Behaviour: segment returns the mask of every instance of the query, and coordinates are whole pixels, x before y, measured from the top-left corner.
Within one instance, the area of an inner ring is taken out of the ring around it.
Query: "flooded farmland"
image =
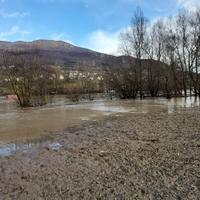
[[[199,100],[193,97],[187,98],[176,98],[168,100],[163,98],[138,100],[117,100],[97,99],[93,101],[84,102],[76,103],[72,103],[64,96],[57,96],[53,98],[51,103],[47,105],[42,107],[22,109],[18,107],[16,103],[11,101],[7,101],[5,97],[0,97],[0,142],[1,144],[19,141],[24,142],[28,140],[36,139],[40,139],[46,136],[51,132],[59,131],[63,131],[65,128],[83,123],[86,121],[95,121],[103,118],[109,115],[119,115],[123,113],[131,113],[135,114],[140,113],[165,112],[170,113],[181,108],[198,106],[200,104]]]

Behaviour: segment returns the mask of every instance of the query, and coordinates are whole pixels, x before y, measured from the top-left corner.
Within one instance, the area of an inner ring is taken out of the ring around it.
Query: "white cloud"
[[[83,46],[88,46],[86,47],[96,51],[109,54],[117,54],[118,52],[119,41],[119,37],[121,30],[114,32],[106,32],[102,30],[98,30],[89,34],[88,38],[85,45]]]
[[[66,34],[64,33],[56,33],[52,34],[50,38],[53,40],[59,41],[63,41],[69,43],[73,45],[74,43],[71,41],[67,39],[66,38]]]
[[[23,18],[29,15],[29,13],[27,12],[17,12],[19,11],[10,13],[3,11],[5,10],[0,10],[0,16],[4,18]]]
[[[156,7],[154,10],[158,13],[163,13],[165,10],[159,7]]]
[[[17,35],[23,39],[24,37],[30,34],[30,31],[22,29],[18,26],[14,26],[9,30],[4,32],[0,32],[0,39],[3,40],[8,40],[8,37],[12,36]]]
[[[0,16],[4,18],[23,18],[29,15],[29,13],[27,12],[17,12],[9,13],[2,10],[0,10]]]
[[[196,9],[200,7],[200,0],[177,0],[178,5],[187,9],[192,10],[190,11],[195,11]]]
[[[51,35],[51,39],[56,40],[62,40],[65,34],[63,33],[55,33]]]

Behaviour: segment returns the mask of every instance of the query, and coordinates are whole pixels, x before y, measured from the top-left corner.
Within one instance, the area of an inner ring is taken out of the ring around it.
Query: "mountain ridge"
[[[13,42],[5,41],[0,41],[0,52],[8,51],[17,55],[26,55],[28,59],[36,57],[40,58],[47,63],[53,65],[58,65],[66,69],[73,69],[78,70],[76,69],[89,70],[101,70],[108,66],[112,66],[113,68],[123,66],[123,67],[130,66],[130,61],[133,65],[137,59],[133,57],[127,56],[116,56],[98,52],[85,48],[79,47],[61,40],[51,40],[39,39],[41,40],[25,41],[17,41]],[[143,60],[144,65],[148,65],[148,63],[152,61],[148,60]],[[157,61],[153,60],[154,64],[158,65]]]
[[[49,40],[39,39],[41,40],[36,40],[28,42],[20,41],[13,42],[5,41],[0,41],[0,51],[7,51],[17,53],[21,55],[22,54],[27,54],[30,56],[35,57],[39,57],[48,62],[52,64],[56,64],[61,65],[67,68],[76,68],[77,66],[82,67],[94,67],[98,68],[103,65],[106,59],[111,57],[114,58],[114,56],[94,51],[89,49],[76,46],[71,44],[64,41]]]

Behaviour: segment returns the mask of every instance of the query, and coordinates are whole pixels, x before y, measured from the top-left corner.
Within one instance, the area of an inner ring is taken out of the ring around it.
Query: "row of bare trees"
[[[11,93],[16,95],[18,102],[21,107],[40,106],[46,104],[48,101],[49,94],[67,94],[70,99],[74,101],[78,101],[84,93],[88,95],[88,99],[92,99],[91,93],[99,92],[99,91],[103,92],[103,86],[99,83],[103,82],[96,80],[96,81],[86,78],[79,80],[69,80],[69,76],[60,67],[56,66],[49,65],[47,61],[44,60],[39,57],[34,57],[26,53],[15,51],[5,51],[0,53],[0,83],[4,82],[4,86],[5,85],[9,88]]]
[[[126,60],[127,67],[124,69],[124,63],[120,66],[114,68],[116,69],[111,68],[107,71],[109,86],[117,92],[124,98],[134,98],[139,95],[142,99],[146,95],[156,96],[163,95],[168,97],[175,96],[184,96],[191,95],[200,96],[200,10],[196,10],[195,12],[191,12],[184,10],[179,11],[177,16],[157,20],[155,23],[149,23],[147,19],[139,7],[135,12],[131,21],[131,25],[127,31],[121,34],[121,42],[120,49],[125,56],[122,58]]]
[[[48,91],[49,91],[50,81],[49,76],[53,73],[53,69],[44,63],[43,63],[41,59],[37,58],[30,58],[26,55],[21,55],[17,53],[7,52],[1,52],[0,67],[1,75],[6,82],[7,82],[10,87],[12,92],[16,95],[20,106],[22,107],[26,107],[45,104]]]

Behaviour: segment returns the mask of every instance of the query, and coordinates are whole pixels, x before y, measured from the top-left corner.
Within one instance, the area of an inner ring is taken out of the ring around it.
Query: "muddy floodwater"
[[[6,154],[19,148],[28,148],[33,145],[31,141],[37,141],[48,140],[51,132],[62,131],[69,127],[76,125],[80,125],[88,121],[96,121],[106,117],[109,115],[113,115],[118,116],[127,113],[137,114],[138,113],[143,113],[162,112],[171,113],[185,107],[190,107],[199,106],[199,99],[195,99],[194,97],[182,98],[174,98],[169,100],[162,98],[138,100],[120,100],[96,99],[92,101],[85,101],[77,103],[72,103],[64,96],[55,96],[48,105],[42,107],[22,109],[18,107],[16,103],[8,100],[4,97],[0,97],[0,154]],[[26,143],[26,145],[22,147],[17,143]],[[56,144],[47,144],[54,147],[54,145],[60,146]]]

